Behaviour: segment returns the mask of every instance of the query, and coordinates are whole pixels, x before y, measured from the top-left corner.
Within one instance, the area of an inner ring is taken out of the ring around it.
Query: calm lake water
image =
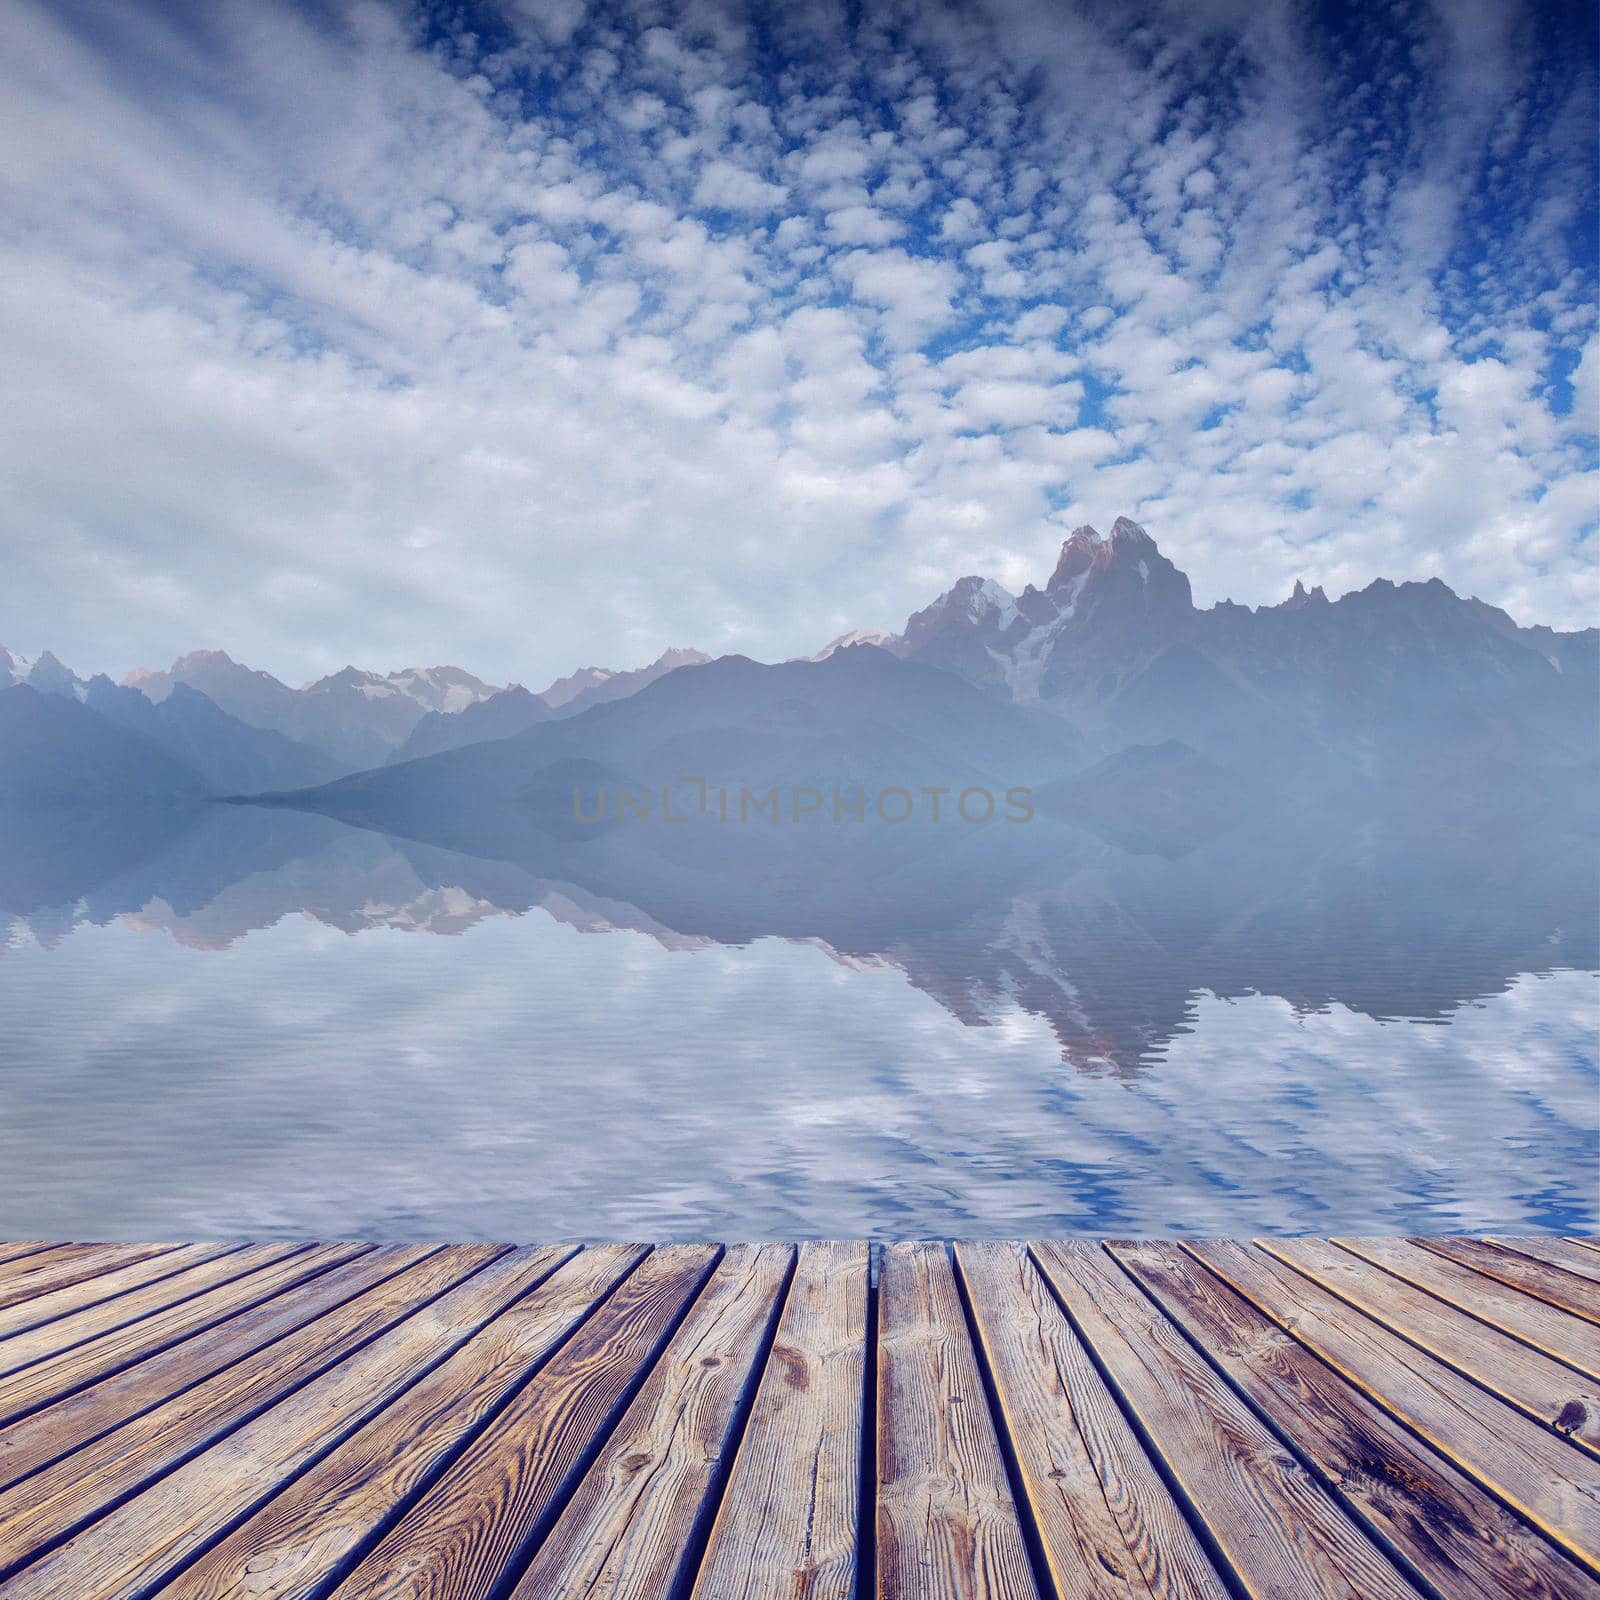
[[[476,857],[295,815],[222,808],[179,821],[16,823],[0,830],[0,1232],[11,1237],[722,1238],[1595,1230],[1600,1113],[1592,868],[1530,855],[1465,875],[1459,853],[1423,861],[1402,843],[1306,855],[1307,841],[1215,841],[1178,859],[1067,835],[1020,864],[932,852],[862,893],[856,875],[792,877],[793,861],[721,875],[630,848],[556,864]]]

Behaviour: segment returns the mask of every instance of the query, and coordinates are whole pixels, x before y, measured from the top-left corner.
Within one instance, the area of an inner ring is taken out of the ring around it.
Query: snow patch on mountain
[[[838,650],[864,644],[885,649],[900,638],[891,630],[881,628],[853,629],[838,636],[813,655],[789,659],[820,662],[829,658]]]

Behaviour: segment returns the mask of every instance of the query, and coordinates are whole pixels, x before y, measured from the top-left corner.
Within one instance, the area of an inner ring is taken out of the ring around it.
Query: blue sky
[[[473,6],[245,2],[115,7],[10,0],[0,70],[0,503],[6,563],[0,642],[116,673],[212,645],[297,682],[350,661],[380,669],[444,660],[535,685],[581,662],[634,666],[671,643],[775,657],[811,650],[847,627],[893,625],[966,572],[1042,583],[1066,530],[1133,514],[1192,577],[1198,601],[1276,602],[1299,577],[1338,593],[1373,579],[1439,576],[1532,622],[1592,624],[1597,606],[1596,43],[1593,7],[1503,3],[1063,5],[1040,0],[785,6],[520,0]]]

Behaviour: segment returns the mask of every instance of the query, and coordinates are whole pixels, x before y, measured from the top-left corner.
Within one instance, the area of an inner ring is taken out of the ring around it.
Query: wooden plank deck
[[[1451,1600],[1504,1596],[1600,1599],[1600,1242],[1587,1239],[1345,1239],[1232,1241],[597,1246],[0,1243],[0,1600],[910,1600],[1097,1600],[1101,1597]]]

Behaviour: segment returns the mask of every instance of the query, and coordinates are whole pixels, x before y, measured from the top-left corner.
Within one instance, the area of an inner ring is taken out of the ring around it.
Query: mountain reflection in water
[[[113,1184],[132,1232],[448,1233],[497,1237],[875,1232],[1378,1230],[1592,1226],[1595,1219],[1595,859],[1574,839],[1529,828],[1429,827],[1425,819],[1276,818],[1191,841],[1114,839],[1045,815],[1026,827],[671,829],[639,825],[562,839],[544,833],[451,827],[448,847],[287,810],[209,805],[185,813],[8,815],[0,819],[0,1012],[8,1039],[1,1159],[13,1175],[7,1230],[68,1237],[91,1225],[99,1188]],[[488,926],[535,911],[584,934],[630,930],[677,957],[588,955],[529,928],[520,967]],[[465,947],[445,960],[369,940],[359,956],[317,939],[286,964],[287,918],[358,936],[380,929],[453,936]],[[167,935],[189,954],[131,956],[128,930]],[[231,1165],[193,1150],[198,1119],[213,1119]],[[211,1051],[205,1094],[180,1077],[191,1048]],[[314,1053],[315,1076],[281,1077],[287,1050]],[[403,995],[383,998],[377,967],[406,974]],[[528,1114],[524,1125],[484,1099],[490,1085]],[[926,1000],[893,988],[864,968],[900,972]],[[381,1045],[396,1081],[363,1082]],[[429,1024],[448,1014],[460,1030],[453,1047]],[[165,1006],[170,1040],[147,1024]]]

